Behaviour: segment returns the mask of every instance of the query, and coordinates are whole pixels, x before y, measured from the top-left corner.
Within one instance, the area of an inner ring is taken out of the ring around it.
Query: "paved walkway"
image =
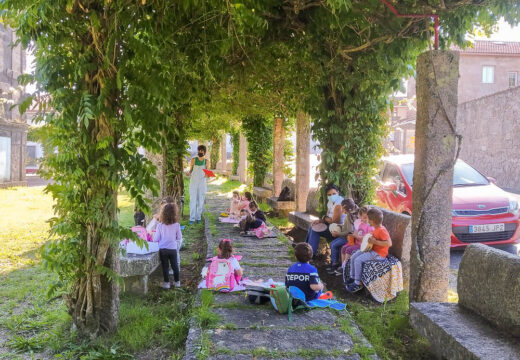
[[[338,312],[331,310],[314,310],[294,315],[293,321],[289,322],[287,315],[277,314],[269,302],[266,306],[250,305],[242,292],[228,294],[216,293],[209,297],[200,293],[196,301],[187,342],[185,359],[257,359],[284,359],[288,360],[305,359],[378,359],[371,347],[346,311]],[[213,256],[214,250],[222,238],[230,238],[234,245],[236,253],[243,256],[241,263],[246,277],[253,280],[272,278],[276,281],[283,281],[288,267],[292,262],[288,250],[289,243],[281,233],[279,238],[261,239],[240,236],[238,229],[229,224],[218,223],[218,216],[229,204],[229,199],[211,194],[207,194],[206,235],[208,246],[208,256]],[[207,325],[211,322],[202,320],[214,318],[212,325]]]

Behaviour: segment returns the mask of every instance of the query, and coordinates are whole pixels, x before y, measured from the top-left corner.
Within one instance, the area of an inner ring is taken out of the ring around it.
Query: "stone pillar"
[[[295,193],[296,211],[306,212],[306,203],[309,190],[310,174],[310,161],[309,157],[310,153],[310,128],[311,124],[309,115],[299,110],[296,115],[296,173],[295,186],[296,190]]]
[[[441,302],[446,300],[448,293],[448,283],[450,252],[450,238],[452,230],[452,191],[453,169],[456,145],[456,134],[455,129],[457,116],[459,63],[459,53],[452,51],[440,51],[436,50],[422,53],[417,59],[417,113],[415,159],[413,183],[412,245],[411,258],[410,301],[423,302]]]
[[[284,179],[284,144],[285,140],[284,119],[279,117],[274,118],[273,135],[273,196],[277,197],[280,193],[282,188],[282,183]]]
[[[242,183],[247,183],[247,141],[244,135],[241,132],[239,142],[239,162],[238,171],[239,181]]]
[[[221,150],[220,170],[224,172],[227,170],[227,143],[227,134],[224,134],[222,137],[221,144],[220,152]]]

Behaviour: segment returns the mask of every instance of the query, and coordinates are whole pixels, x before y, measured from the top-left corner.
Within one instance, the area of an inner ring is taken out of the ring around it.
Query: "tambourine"
[[[363,237],[360,247],[360,249],[362,252],[366,252],[371,250],[373,245],[367,241],[373,236],[370,232]]]
[[[331,233],[336,232],[336,233],[340,233],[341,231],[342,230],[340,225],[335,223],[333,223],[329,225],[329,230]]]
[[[312,226],[312,230],[316,232],[323,232],[323,231],[327,230],[327,224],[323,223],[318,223],[313,225]]]

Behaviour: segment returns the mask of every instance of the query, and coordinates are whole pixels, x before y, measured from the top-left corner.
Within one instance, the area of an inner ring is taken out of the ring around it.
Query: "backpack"
[[[228,292],[233,290],[235,285],[234,270],[231,264],[230,259],[222,259],[214,256],[211,260],[206,278],[206,287],[209,289],[213,289],[217,291],[224,292]]]
[[[267,227],[265,223],[261,223],[263,224],[261,226],[257,228],[252,230],[256,236],[256,237],[260,239],[266,236],[269,236],[271,233],[270,229]]]
[[[270,299],[270,289],[263,286],[257,285],[247,285],[245,291],[246,291],[246,295],[250,304],[257,305],[261,305],[266,303],[271,300]]]
[[[277,200],[280,201],[293,201],[294,199],[289,188],[290,187],[285,186],[281,191],[279,195]]]
[[[270,296],[271,302],[276,311],[282,314],[288,314],[289,321],[292,321],[292,314],[295,310],[304,309],[306,308],[305,303],[300,300],[293,298],[287,289],[284,285],[271,285],[270,292]]]

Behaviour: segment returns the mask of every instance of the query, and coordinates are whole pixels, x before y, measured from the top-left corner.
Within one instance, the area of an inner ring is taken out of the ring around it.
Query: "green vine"
[[[233,148],[232,153],[233,162],[232,173],[234,175],[238,175],[238,171],[240,154],[240,135],[239,131],[233,131],[231,135],[231,140]]]
[[[218,161],[219,161],[220,157],[220,145],[221,143],[220,136],[217,136],[213,138],[212,143],[210,149],[210,163],[211,169],[216,169]]]
[[[262,186],[268,171],[271,167],[272,163],[272,131],[273,133],[272,123],[263,116],[259,115],[250,115],[243,118],[242,123],[242,127],[248,142],[248,161],[250,165],[249,171],[252,173],[254,186]]]

